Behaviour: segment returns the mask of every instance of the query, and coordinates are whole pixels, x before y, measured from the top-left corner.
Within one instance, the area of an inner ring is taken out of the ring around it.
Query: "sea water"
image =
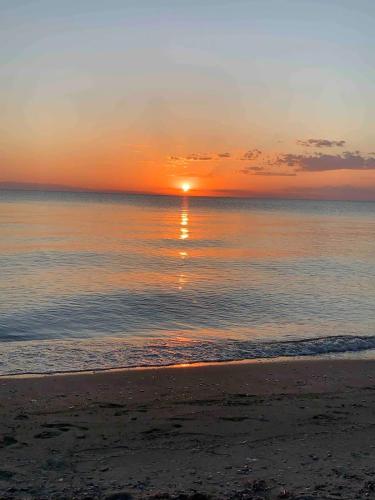
[[[280,200],[156,196],[90,193],[0,191],[0,373],[30,373],[173,364],[180,363],[359,352],[364,354],[375,347],[375,203],[367,202]]]

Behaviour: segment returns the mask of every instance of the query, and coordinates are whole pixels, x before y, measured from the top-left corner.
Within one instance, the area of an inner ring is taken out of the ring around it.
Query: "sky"
[[[35,183],[101,190],[116,190],[174,194],[187,182],[191,187],[191,194],[235,196],[264,196],[342,199],[375,199],[375,72],[374,1],[368,0],[120,0],[0,0],[0,183]]]

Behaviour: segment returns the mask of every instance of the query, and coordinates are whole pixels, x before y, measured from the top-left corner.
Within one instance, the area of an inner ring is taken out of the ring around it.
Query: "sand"
[[[231,364],[140,370],[130,370],[24,378],[0,378],[0,498],[77,499],[175,498],[260,499],[292,498],[305,499],[352,499],[375,498],[375,362],[351,360],[304,360],[300,361]]]

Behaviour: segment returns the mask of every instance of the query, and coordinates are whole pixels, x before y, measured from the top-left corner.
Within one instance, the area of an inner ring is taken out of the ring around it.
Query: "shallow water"
[[[375,203],[189,198],[76,193],[4,192],[0,192],[0,350],[0,373],[35,372],[162,364],[194,361],[304,355],[364,351],[375,347]]]

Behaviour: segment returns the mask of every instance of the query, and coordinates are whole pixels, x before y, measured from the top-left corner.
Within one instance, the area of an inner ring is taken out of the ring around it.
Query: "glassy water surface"
[[[375,347],[375,203],[226,199],[69,193],[0,192],[0,373],[37,372],[164,364],[185,362],[364,351]]]

